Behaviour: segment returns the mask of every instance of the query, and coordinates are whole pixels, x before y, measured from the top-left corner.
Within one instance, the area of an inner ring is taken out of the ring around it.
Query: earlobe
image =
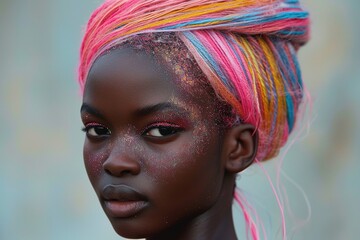
[[[233,173],[237,173],[242,171],[252,164],[255,158],[257,150],[258,142],[258,134],[255,130],[254,126],[250,124],[239,124],[229,129],[225,135],[224,142],[224,152],[225,167],[227,171]]]

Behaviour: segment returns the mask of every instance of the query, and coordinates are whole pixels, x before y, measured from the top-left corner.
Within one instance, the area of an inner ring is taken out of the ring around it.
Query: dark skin
[[[84,145],[84,161],[89,178],[104,210],[115,230],[119,235],[129,238],[164,239],[237,239],[232,216],[232,204],[236,173],[242,171],[252,163],[257,149],[257,136],[252,125],[242,124],[226,128],[218,124],[219,115],[218,101],[207,89],[196,84],[190,88],[171,68],[158,61],[151,54],[135,52],[126,46],[115,50],[99,58],[94,64],[89,74],[84,91],[81,115],[85,127],[86,137]]]

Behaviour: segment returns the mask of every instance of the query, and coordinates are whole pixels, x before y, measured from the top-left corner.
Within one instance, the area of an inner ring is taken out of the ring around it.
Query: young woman
[[[263,161],[274,157],[285,143],[294,126],[298,109],[303,97],[303,87],[295,51],[308,40],[308,14],[301,9],[297,1],[263,0],[235,0],[231,1],[209,0],[163,0],[141,1],[109,0],[99,7],[90,18],[82,44],[79,69],[79,80],[83,96],[81,115],[86,135],[84,146],[84,161],[89,178],[105,212],[117,233],[128,238],[167,239],[237,239],[232,214],[232,205],[234,197],[242,208],[253,239],[260,239],[260,228],[255,223],[235,189],[235,176],[256,161]],[[282,235],[286,239],[285,227]]]

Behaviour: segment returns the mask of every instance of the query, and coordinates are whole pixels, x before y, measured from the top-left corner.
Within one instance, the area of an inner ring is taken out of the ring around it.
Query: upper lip
[[[103,199],[107,200],[108,201],[119,201],[123,202],[136,201],[145,201],[147,200],[145,196],[129,186],[120,184],[121,185],[107,184],[103,189],[101,193]]]

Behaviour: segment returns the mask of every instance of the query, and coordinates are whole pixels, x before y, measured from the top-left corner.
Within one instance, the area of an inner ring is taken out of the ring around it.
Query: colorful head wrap
[[[184,43],[206,76],[219,98],[229,103],[242,121],[255,125],[259,134],[259,146],[256,158],[259,161],[268,159],[276,155],[285,142],[294,126],[298,108],[303,98],[303,86],[299,67],[296,55],[296,50],[308,41],[309,33],[309,22],[308,13],[301,8],[297,0],[145,0],[106,0],[92,15],[88,23],[81,47],[79,70],[79,84],[83,90],[88,73],[93,63],[101,54],[131,37],[143,33],[166,32],[175,32]]]

